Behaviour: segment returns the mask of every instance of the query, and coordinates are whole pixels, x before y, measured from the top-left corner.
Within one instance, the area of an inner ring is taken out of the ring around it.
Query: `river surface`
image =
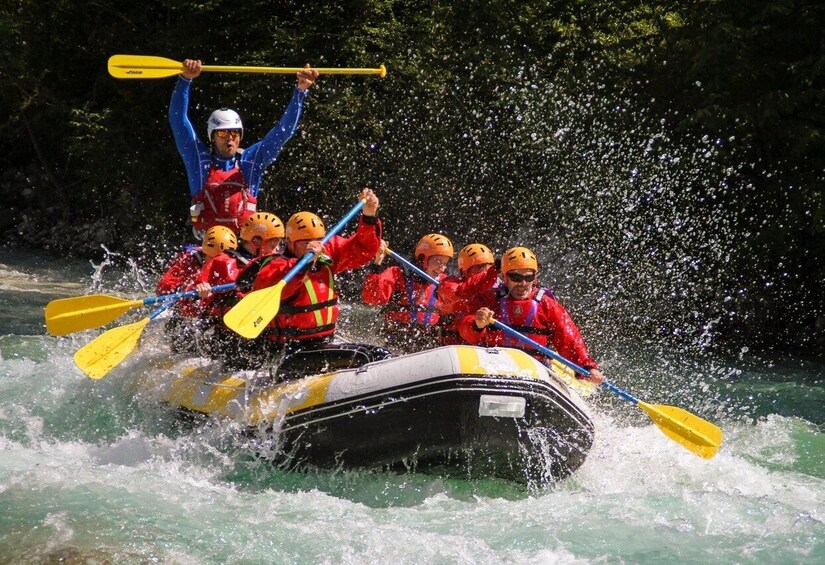
[[[624,343],[620,338],[591,344],[612,381],[647,402],[679,406],[721,426],[726,438],[716,458],[704,461],[665,437],[639,409],[604,390],[591,398],[598,434],[585,465],[569,479],[550,487],[526,489],[500,480],[467,481],[416,474],[400,475],[360,472],[286,473],[257,458],[232,424],[214,421],[193,429],[181,426],[170,410],[134,394],[132,372],[157,346],[149,326],[145,347],[99,382],[87,378],[73,365],[72,354],[100,333],[100,329],[57,338],[45,334],[43,307],[55,298],[97,293],[136,297],[151,295],[151,281],[124,262],[116,269],[0,249],[0,563],[662,563],[825,563],[825,366],[810,360],[759,357],[745,350],[733,358],[671,350],[652,344]],[[352,307],[345,331],[351,338],[368,340],[370,313]],[[144,311],[120,318],[115,325],[139,319]]]

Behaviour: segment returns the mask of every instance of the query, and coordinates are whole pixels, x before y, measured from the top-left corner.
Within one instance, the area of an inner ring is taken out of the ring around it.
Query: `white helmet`
[[[224,130],[239,129],[243,133],[243,128],[241,119],[238,113],[233,110],[226,108],[221,108],[213,112],[208,119],[208,138],[211,142],[212,136],[212,132],[215,130]]]

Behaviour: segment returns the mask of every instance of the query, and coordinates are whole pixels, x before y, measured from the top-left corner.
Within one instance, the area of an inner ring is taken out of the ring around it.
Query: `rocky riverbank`
[[[0,244],[5,246],[41,249],[57,254],[85,258],[99,258],[103,252],[103,247],[129,254],[144,246],[149,238],[163,246],[163,242],[184,240],[183,228],[178,226],[177,233],[168,226],[150,227],[152,233],[148,234],[136,225],[135,214],[120,218],[95,217],[90,212],[70,210],[56,202],[49,200],[55,191],[48,185],[51,181],[45,173],[32,165],[21,170],[7,169],[0,178],[0,200],[9,204],[0,216]]]

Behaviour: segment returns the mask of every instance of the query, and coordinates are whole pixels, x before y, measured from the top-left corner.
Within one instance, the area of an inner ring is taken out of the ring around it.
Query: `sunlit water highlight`
[[[472,482],[416,474],[396,475],[361,472],[285,473],[260,460],[231,423],[213,421],[197,427],[180,424],[172,411],[135,391],[134,371],[144,368],[158,340],[148,329],[148,350],[140,351],[101,382],[87,379],[71,362],[74,351],[98,334],[92,331],[61,338],[43,336],[42,307],[51,299],[125,285],[120,277],[81,263],[67,263],[3,252],[0,256],[0,302],[4,307],[0,350],[0,562],[132,562],[201,563],[347,562],[494,563],[676,562],[819,563],[825,561],[825,441],[822,434],[823,366],[807,362],[694,357],[648,345],[619,343],[605,349],[605,367],[614,381],[647,401],[681,406],[720,424],[727,438],[718,456],[706,462],[671,442],[634,407],[603,392],[592,400],[598,429],[595,444],[584,466],[568,480],[548,488],[528,491],[498,479]],[[364,324],[356,321],[345,330],[357,337]]]

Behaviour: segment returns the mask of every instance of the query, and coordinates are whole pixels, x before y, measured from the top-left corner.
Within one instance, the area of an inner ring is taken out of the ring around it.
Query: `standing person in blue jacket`
[[[240,116],[233,110],[225,108],[214,111],[208,119],[207,133],[211,148],[201,141],[187,115],[192,80],[201,74],[202,64],[200,60],[186,59],[183,63],[185,69],[179,77],[172,96],[169,111],[169,118],[176,144],[185,164],[192,201],[191,215],[196,236],[216,225],[224,225],[237,233],[244,221],[256,211],[259,186],[265,169],[276,160],[283,146],[296,130],[308,90],[315,82],[319,73],[308,66],[297,73],[297,86],[281,120],[262,140],[242,149],[240,143],[243,137],[243,127]]]

